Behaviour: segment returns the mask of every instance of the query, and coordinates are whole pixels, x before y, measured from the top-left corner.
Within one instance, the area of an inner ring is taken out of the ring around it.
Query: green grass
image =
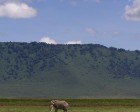
[[[66,101],[68,101],[70,105],[69,112],[140,112],[140,99],[66,99]],[[0,99],[0,112],[49,112],[49,107],[48,107],[50,99]],[[61,110],[57,111],[60,112],[64,112]]]
[[[78,106],[82,107],[85,106],[83,107],[89,106],[87,107],[98,106],[140,106],[140,99],[64,99],[71,105],[69,106],[76,107],[80,107]],[[0,106],[10,106],[8,105],[12,106],[10,105],[15,106],[13,105],[20,106],[26,106],[24,105],[30,106],[28,105],[33,106],[48,106],[51,100],[52,99],[0,99]]]
[[[0,112],[49,112],[48,108],[44,106],[45,107],[39,106],[4,106],[0,107]]]
[[[140,112],[140,107],[134,106],[136,107],[126,106],[116,106],[118,107],[114,106],[99,106],[95,107],[85,107],[73,108],[73,112]]]
[[[0,99],[0,105],[3,106],[10,106],[8,105],[13,106],[26,106],[24,105],[28,106],[31,105],[36,106],[40,106],[49,105],[50,100],[46,99]]]
[[[140,112],[140,107],[138,106],[132,106],[134,107],[128,106],[116,106],[118,107],[114,106],[97,106],[95,107],[71,107],[69,111],[70,112]],[[46,106],[4,106],[0,107],[0,112],[49,112],[48,107]],[[58,110],[58,112],[63,112],[62,110]]]
[[[68,99],[67,101],[71,104],[76,106],[80,105],[81,106],[140,106],[140,99]]]

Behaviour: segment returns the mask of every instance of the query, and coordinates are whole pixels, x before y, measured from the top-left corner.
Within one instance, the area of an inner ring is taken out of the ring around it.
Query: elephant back
[[[63,101],[57,100],[55,100],[54,107],[60,108],[63,109],[67,109],[69,105],[67,102],[62,100]]]

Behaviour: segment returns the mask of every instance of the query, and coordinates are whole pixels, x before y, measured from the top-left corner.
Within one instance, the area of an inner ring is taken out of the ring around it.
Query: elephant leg
[[[64,109],[64,112],[67,112],[67,109]]]
[[[55,108],[55,112],[59,111],[57,110],[59,109]]]

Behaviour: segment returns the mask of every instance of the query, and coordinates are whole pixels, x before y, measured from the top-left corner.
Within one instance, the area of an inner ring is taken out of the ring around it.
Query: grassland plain
[[[140,99],[66,99],[66,101],[68,101],[70,105],[70,107],[69,112],[140,112]],[[49,108],[48,108],[50,100],[46,99],[0,99],[0,112],[49,112]],[[62,112],[62,110],[59,110],[59,112]]]
[[[68,111],[71,112],[140,112],[140,106],[132,106],[134,107],[128,106],[96,106],[94,107],[73,107]],[[4,106],[0,107],[0,112],[49,112],[48,107],[44,106]],[[59,112],[64,112],[61,110],[59,110]]]

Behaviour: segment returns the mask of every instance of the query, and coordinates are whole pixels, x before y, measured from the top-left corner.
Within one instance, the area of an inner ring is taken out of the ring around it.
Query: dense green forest
[[[30,42],[32,43],[14,42],[1,42],[0,45],[0,89],[3,91],[0,93],[0,97],[62,97],[94,97],[98,98],[107,97],[140,97],[140,62],[140,51],[130,51],[122,49],[118,49],[113,47],[108,48],[104,46],[98,44],[72,45],[53,45],[44,43]]]

